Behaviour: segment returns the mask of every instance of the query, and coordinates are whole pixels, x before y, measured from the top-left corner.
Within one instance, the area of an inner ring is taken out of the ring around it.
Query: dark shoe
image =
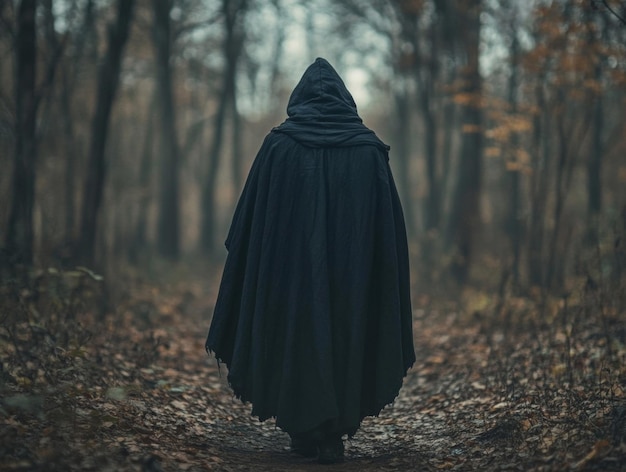
[[[332,464],[343,461],[344,455],[344,445],[341,436],[329,436],[318,443],[318,462],[321,464]]]
[[[290,433],[291,440],[290,449],[292,453],[298,454],[305,457],[315,457],[317,454],[317,444],[305,436],[296,434],[292,435]]]

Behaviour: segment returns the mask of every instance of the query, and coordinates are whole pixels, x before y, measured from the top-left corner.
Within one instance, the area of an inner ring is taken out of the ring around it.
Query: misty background
[[[610,279],[620,284],[626,265],[624,242],[626,219],[626,7],[625,1],[384,0],[25,0],[0,2],[0,239],[3,267],[89,267],[108,276],[132,267],[150,273],[168,261],[219,269],[226,253],[222,245],[249,168],[266,133],[285,119],[288,97],[304,70],[318,55],[329,60],[347,83],[365,123],[391,146],[390,161],[403,203],[408,232],[416,294],[474,285],[520,293],[562,293],[572,287]]]

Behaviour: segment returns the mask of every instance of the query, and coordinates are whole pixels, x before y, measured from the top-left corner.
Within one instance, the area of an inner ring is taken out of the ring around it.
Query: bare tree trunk
[[[446,102],[443,106],[443,129],[441,159],[442,163],[441,178],[439,186],[441,190],[440,196],[441,198],[440,205],[442,213],[445,206],[445,200],[446,190],[451,177],[451,171],[453,151],[453,142],[455,134],[457,118],[456,107],[455,103],[450,97],[446,97]],[[447,81],[447,84],[452,84],[455,79],[453,71]]]
[[[433,85],[437,79],[437,73],[435,65],[436,59],[432,58],[429,73],[429,77],[425,79],[420,91],[421,112],[424,125],[424,150],[426,165],[427,193],[424,201],[423,212],[424,216],[423,225],[423,234],[421,248],[421,258],[423,262],[423,272],[425,280],[429,280],[429,275],[439,264],[442,248],[440,243],[441,233],[441,212],[442,208],[441,199],[442,195],[441,180],[438,174],[438,166],[439,160],[442,156],[438,153],[437,138],[437,120],[434,103],[436,99]],[[444,125],[451,127],[452,123]]]
[[[453,145],[458,129],[458,117],[456,105],[451,95],[443,97],[443,113],[441,126],[442,130],[441,159],[441,179],[439,183],[440,193],[440,212],[443,213],[446,203],[447,190],[454,176],[451,171],[453,160]],[[440,38],[442,49],[454,53],[457,48],[458,36],[457,32],[459,19],[454,3],[447,0],[434,0],[435,11],[438,17]],[[450,65],[447,61],[443,63],[446,88],[452,91],[459,74],[459,68],[455,65]],[[439,227],[443,226],[440,220]]]
[[[12,199],[6,241],[6,247],[10,264],[33,265],[33,211],[35,192],[35,167],[37,150],[36,139],[36,120],[37,100],[35,87],[36,73],[36,0],[22,0],[18,8],[16,46],[16,111],[15,132],[16,140],[14,166]]]
[[[243,186],[242,165],[243,151],[242,146],[241,117],[237,109],[236,93],[233,93],[230,101],[231,107],[232,129],[232,165],[233,179],[234,193],[238,195],[241,191]],[[235,92],[233,85],[232,91]]]
[[[98,217],[105,183],[105,149],[109,126],[109,120],[119,81],[121,62],[124,47],[127,41],[134,8],[135,0],[117,0],[117,17],[115,23],[110,26],[109,31],[107,50],[98,74],[98,88],[96,109],[92,123],[92,133],[90,149],[90,155],[84,189],[81,217],[81,258],[85,264],[94,264]]]
[[[272,95],[275,96],[279,91],[280,83],[279,79],[280,75],[280,65],[284,51],[284,44],[286,37],[286,22],[284,19],[284,13],[279,0],[272,0],[272,3],[276,11],[275,13],[276,17],[279,22],[276,33],[276,41],[274,45],[274,51],[272,55],[271,78]]]
[[[424,122],[424,150],[426,162],[426,173],[428,185],[428,192],[425,200],[424,211],[424,227],[427,237],[439,229],[441,212],[441,194],[440,183],[437,173],[438,152],[437,145],[437,123],[434,102],[436,98],[434,86],[438,79],[439,74],[438,59],[438,50],[439,42],[437,28],[439,24],[432,24],[430,34],[430,57],[427,64],[423,64],[423,61],[418,61],[418,68],[424,71],[416,70],[417,78],[423,73],[423,77],[419,82],[421,112]]]
[[[511,273],[514,286],[518,287],[519,283],[522,226],[520,216],[520,172],[518,168],[514,168],[509,171],[507,176],[508,186],[508,211],[505,224],[505,229],[509,239],[512,254]],[[511,32],[512,38],[510,56],[511,63],[510,66],[511,69],[508,86],[508,99],[511,114],[516,115],[518,110],[517,97],[519,44],[517,33],[517,22],[514,16],[511,22]],[[516,154],[519,143],[518,135],[515,131],[511,137],[509,145],[509,161],[513,162],[517,161]]]
[[[563,188],[566,169],[568,162],[568,148],[566,143],[567,137],[565,132],[564,115],[565,111],[563,109],[557,117],[556,127],[558,140],[558,158],[557,163],[555,188],[556,198],[554,212],[554,227],[550,235],[549,244],[548,259],[546,269],[546,274],[544,288],[549,289],[555,288],[559,281],[553,280],[556,273],[557,253],[557,246],[559,239],[562,222],[562,215],[565,196],[563,192]],[[564,94],[562,90],[559,90],[559,103],[564,103]]]
[[[548,249],[548,263],[546,269],[545,288],[552,290],[561,290],[564,286],[566,258],[571,232],[563,231],[563,215],[572,180],[573,172],[576,165],[576,150],[580,148],[584,141],[589,122],[588,120],[582,120],[583,126],[576,129],[572,126],[566,127],[567,117],[571,115],[565,106],[557,115],[558,158],[556,170],[556,179],[554,187],[556,198],[553,220],[554,226],[550,237]],[[559,88],[557,95],[559,104],[565,103],[566,96],[563,88]],[[560,238],[563,233],[564,237]]]
[[[453,197],[446,240],[448,247],[452,249],[455,258],[450,268],[452,277],[460,284],[467,282],[473,251],[473,241],[480,223],[480,211],[479,202],[481,190],[482,153],[483,141],[481,99],[482,95],[482,82],[479,69],[479,48],[481,0],[463,0],[459,6],[466,34],[464,38],[467,63],[464,72],[465,86],[463,92],[468,99],[462,110],[462,137],[458,176],[455,192]]]
[[[114,260],[120,260],[119,256],[123,254],[126,229],[127,222],[129,218],[127,196],[124,191],[125,175],[127,171],[124,167],[123,157],[125,136],[125,127],[123,122],[119,121],[113,121],[110,133],[111,139],[109,146],[109,161],[111,170],[108,181],[111,189],[111,197],[107,203],[106,207],[106,229],[110,235],[110,245],[105,246],[105,254],[112,256]],[[136,154],[126,148],[130,155]]]
[[[65,169],[65,238],[68,243],[74,241],[75,217],[75,175],[76,157],[74,139],[74,128],[72,118],[69,87],[68,70],[63,71],[61,90],[61,104],[66,156]]]
[[[242,17],[245,13],[247,6],[247,0],[241,0],[234,2],[227,0],[223,0],[222,9],[226,29],[223,47],[223,53],[226,65],[218,109],[215,116],[213,141],[209,155],[209,167],[205,184],[202,189],[201,203],[202,209],[202,216],[200,238],[200,249],[207,254],[211,255],[215,252],[216,207],[215,200],[217,173],[219,166],[223,140],[225,120],[229,107],[233,112],[233,120],[237,121],[235,100],[236,86],[236,74],[237,66],[243,44],[243,32],[241,22]],[[240,173],[238,164],[233,163],[235,172]],[[241,152],[236,147],[232,152]],[[241,157],[233,155],[234,160]],[[234,128],[239,126],[234,122]]]
[[[604,114],[604,109],[603,96],[599,93],[595,98],[595,102],[593,108],[593,121],[591,151],[587,161],[588,213],[588,231],[593,241],[597,241],[597,229],[598,221],[602,208],[602,188],[601,181],[602,165],[604,150],[603,142]],[[596,65],[596,79],[599,83],[601,79],[601,65]]]
[[[61,106],[66,158],[65,169],[65,238],[67,244],[75,242],[76,218],[76,174],[75,170],[77,162],[75,136],[71,102],[72,92],[75,86],[80,63],[82,60],[88,37],[94,21],[93,10],[93,0],[89,0],[85,7],[83,23],[80,31],[75,41],[77,43],[72,62],[72,70],[67,64],[62,71],[60,106]]]
[[[545,109],[546,103],[543,85],[545,74],[541,73],[538,78],[535,89],[536,103],[538,111],[533,123],[533,171],[531,181],[531,191],[530,214],[527,237],[528,241],[528,281],[530,286],[543,287],[545,281],[544,262],[544,234],[545,228],[547,188],[550,176],[549,158],[552,148],[549,116]]]
[[[396,77],[397,85],[403,89],[394,91],[396,123],[394,127],[395,131],[395,150],[393,155],[398,167],[398,176],[399,190],[404,210],[404,214],[409,238],[415,238],[417,227],[415,219],[414,207],[411,192],[411,183],[409,167],[410,163],[411,110],[410,103],[404,82],[405,79],[401,77]]]
[[[439,229],[441,204],[439,181],[437,174],[437,148],[436,143],[437,135],[436,122],[434,114],[431,110],[430,98],[423,97],[423,108],[430,110],[423,114],[425,126],[424,130],[425,132],[424,140],[426,163],[426,170],[428,185],[428,192],[426,198],[424,210],[424,228],[426,232],[435,231]],[[425,90],[421,95],[429,95],[432,91],[427,92]]]
[[[587,161],[587,188],[588,192],[587,211],[587,240],[593,247],[597,247],[600,218],[602,210],[602,184],[601,179],[605,148],[603,133],[605,125],[604,116],[604,95],[601,89],[594,93],[593,104],[591,149]],[[606,40],[606,18],[602,16],[602,33],[597,34],[591,27],[588,28],[588,41],[590,47],[597,46],[599,41]],[[603,75],[603,68],[605,60],[604,54],[600,54],[595,65],[593,79],[598,87],[602,87]],[[594,21],[588,17],[587,21],[590,26]]]
[[[315,9],[313,3],[305,2],[306,7],[305,30],[305,37],[306,53],[307,57],[312,58],[317,55],[317,47],[315,35]]]
[[[226,100],[224,94],[220,98],[219,107],[215,117],[213,140],[209,154],[209,166],[205,183],[202,187],[201,203],[202,213],[200,240],[200,247],[203,252],[212,256],[215,250],[215,237],[216,215],[215,200],[217,173],[219,167],[220,155],[222,144],[224,123],[226,107]]]
[[[140,192],[139,201],[137,205],[135,225],[133,235],[133,240],[129,248],[128,256],[129,260],[132,264],[138,264],[140,259],[140,254],[147,244],[147,231],[148,209],[152,195],[151,188],[151,175],[153,164],[155,113],[157,106],[157,98],[156,93],[151,103],[146,121],[146,129],[143,143],[138,182],[139,182]]]
[[[154,22],[153,36],[157,55],[157,79],[161,108],[161,162],[159,202],[159,214],[157,226],[157,246],[160,255],[175,260],[179,255],[180,250],[179,233],[179,208],[180,204],[179,189],[179,148],[176,130],[176,123],[172,81],[172,74],[170,65],[171,53],[171,27],[170,14],[173,4],[173,0],[153,0]]]

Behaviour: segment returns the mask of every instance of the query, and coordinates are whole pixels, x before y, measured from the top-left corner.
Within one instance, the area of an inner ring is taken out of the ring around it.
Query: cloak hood
[[[322,58],[317,58],[315,62],[307,68],[300,81],[291,94],[287,109],[288,119],[272,131],[286,134],[302,144],[311,147],[323,147],[365,145],[374,145],[386,151],[390,148],[385,144],[368,128],[363,123],[357,112],[356,104],[341,78],[329,62]]]

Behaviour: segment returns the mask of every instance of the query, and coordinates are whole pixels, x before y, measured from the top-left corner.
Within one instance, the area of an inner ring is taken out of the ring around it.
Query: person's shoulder
[[[259,153],[267,152],[280,148],[284,145],[285,141],[291,139],[282,133],[276,132],[276,128],[274,128],[265,136],[261,145],[259,149]]]
[[[288,134],[283,132],[278,127],[272,129],[268,134],[265,139],[265,143],[272,145],[280,143],[282,144],[296,141]]]
[[[389,160],[389,146],[388,146],[380,141],[368,142],[355,144],[350,147],[355,150],[359,153],[365,155],[369,155],[373,157],[380,158],[384,158],[384,160]]]

